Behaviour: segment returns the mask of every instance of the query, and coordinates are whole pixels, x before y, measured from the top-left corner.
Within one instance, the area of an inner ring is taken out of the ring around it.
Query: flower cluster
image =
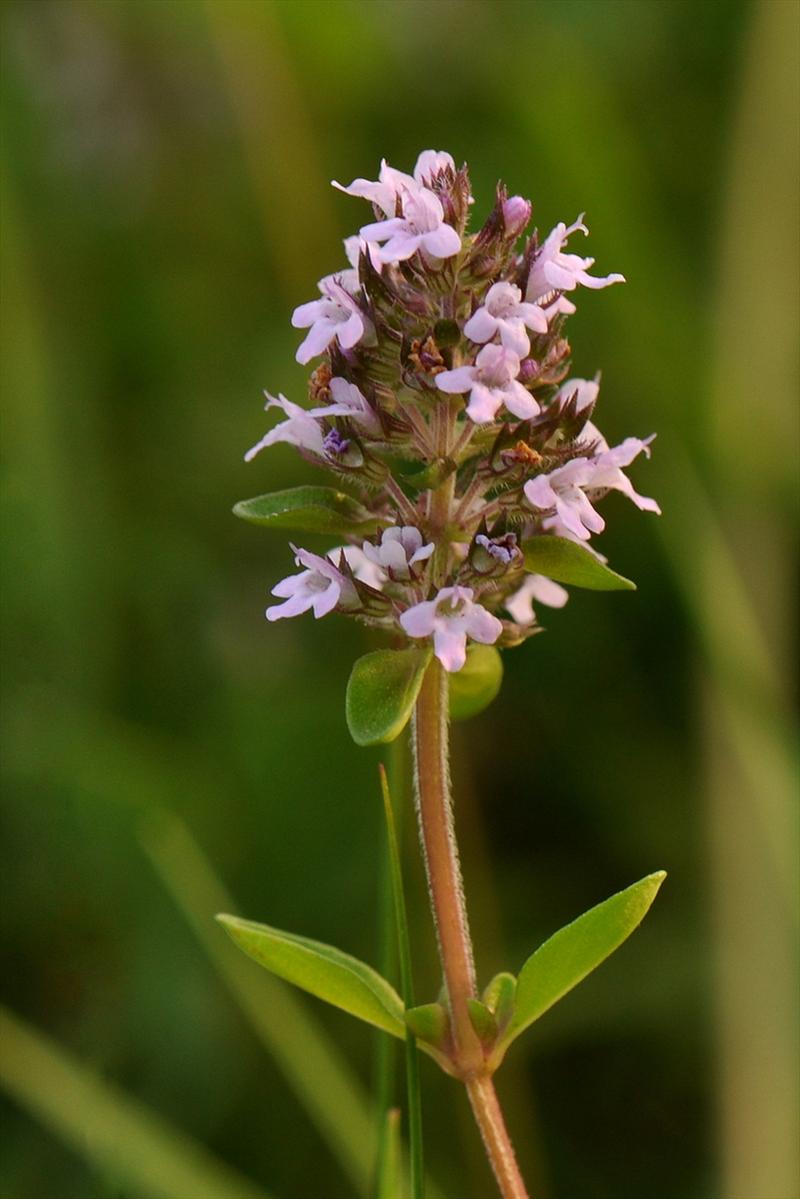
[[[321,358],[309,381],[309,406],[267,395],[266,409],[280,409],[283,418],[246,454],[248,461],[277,441],[289,443],[311,462],[332,472],[366,516],[340,528],[347,542],[322,556],[292,546],[300,572],[277,583],[272,593],[282,601],[266,609],[270,621],[312,610],[317,619],[335,609],[402,638],[432,639],[433,649],[448,672],[462,669],[468,641],[509,646],[539,630],[533,603],[562,607],[568,592],[552,578],[526,570],[527,547],[540,538],[563,539],[603,562],[589,540],[605,528],[596,506],[610,490],[620,491],[643,510],[659,512],[657,503],[636,493],[624,470],[653,440],[630,437],[612,449],[593,422],[599,382],[570,377],[570,349],[564,329],[579,287],[598,289],[624,280],[622,274],[590,275],[595,260],[566,250],[571,238],[588,233],[581,217],[570,226],[560,223],[541,241],[535,232],[520,244],[531,217],[531,203],[498,185],[494,207],[477,233],[467,232],[472,199],[468,172],[443,151],[423,151],[410,175],[382,163],[377,181],[358,179],[338,190],[372,204],[372,217],[344,244],[349,266],[319,282],[320,297],[295,309],[292,325],[307,332],[295,355],[302,365]]]

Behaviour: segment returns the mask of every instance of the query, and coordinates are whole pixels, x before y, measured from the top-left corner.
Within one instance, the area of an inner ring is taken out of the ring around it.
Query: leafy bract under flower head
[[[281,395],[266,402],[284,416],[245,456],[249,460],[278,441],[293,445],[310,461],[330,471],[349,494],[330,492],[337,531],[347,539],[324,556],[294,548],[298,572],[272,588],[281,602],[266,609],[271,621],[311,611],[318,619],[336,609],[390,635],[395,645],[429,646],[450,673],[462,669],[469,641],[509,647],[539,631],[533,604],[560,608],[569,596],[562,584],[615,588],[633,586],[607,567],[590,540],[606,526],[597,508],[609,491],[620,491],[644,511],[659,512],[657,502],[637,493],[624,470],[649,449],[652,438],[629,437],[612,449],[594,423],[600,380],[571,377],[566,325],[580,288],[599,289],[624,280],[622,274],[592,275],[593,259],[567,251],[570,237],[589,233],[583,219],[522,240],[531,218],[532,203],[498,185],[496,201],[483,226],[473,233],[467,228],[473,200],[468,173],[445,151],[425,150],[409,174],[382,162],[376,181],[361,178],[337,189],[369,205],[357,233],[344,242],[349,265],[318,282],[320,297],[296,308],[291,324],[307,331],[295,355],[301,364],[323,359],[310,379],[308,408]],[[315,526],[296,509],[300,528]]]

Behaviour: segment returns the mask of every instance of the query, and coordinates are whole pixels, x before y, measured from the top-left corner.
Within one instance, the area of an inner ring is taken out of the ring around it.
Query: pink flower
[[[429,184],[436,176],[445,172],[455,173],[455,164],[453,158],[448,152],[431,150],[426,150],[421,152],[416,161],[413,174],[416,182],[423,185]]]
[[[431,182],[437,174],[447,171],[455,172],[454,160],[450,154],[442,151],[426,150],[419,154],[412,176],[391,167],[386,160],[382,160],[378,181],[369,181],[359,177],[346,187],[334,180],[331,185],[346,194],[369,200],[388,217],[395,217],[398,198],[402,200],[404,194]]]
[[[322,299],[305,303],[295,309],[292,318],[292,326],[296,328],[306,328],[310,326],[310,331],[296,352],[296,360],[304,365],[323,352],[336,338],[343,349],[350,349],[373,331],[371,323],[352,296],[342,284],[342,276],[328,276],[319,282]]]
[[[285,578],[272,587],[272,594],[285,600],[283,604],[267,607],[265,615],[269,621],[296,616],[312,608],[316,619],[328,615],[339,603],[345,608],[358,607],[359,601],[353,584],[328,560],[301,548],[293,546],[296,565],[306,567],[300,574]]]
[[[417,181],[412,177],[389,166],[386,160],[382,160],[378,181],[372,182],[359,177],[346,187],[333,180],[331,185],[346,194],[368,200],[384,212],[385,216],[390,217],[395,215],[398,197],[407,189],[415,187]]]
[[[517,624],[532,624],[536,619],[532,601],[534,600],[554,608],[562,608],[570,596],[564,587],[544,576],[537,574],[528,574],[519,588],[504,601],[504,606]]]
[[[383,531],[380,544],[375,545],[368,541],[363,542],[363,552],[366,558],[395,580],[410,580],[413,566],[428,559],[434,552],[435,546],[433,542],[423,545],[422,534],[415,526],[392,526]]]
[[[345,559],[354,577],[359,581],[380,592],[386,580],[386,575],[381,569],[368,559],[360,547],[353,545],[343,545],[335,548],[327,552],[326,557],[335,564],[340,561],[340,555],[344,554]]]
[[[466,646],[467,638],[486,644],[493,644],[502,633],[502,622],[479,604],[473,602],[473,589],[456,586],[441,589],[435,600],[423,602],[409,608],[400,615],[400,624],[411,638],[433,637],[435,655],[448,672],[455,672],[462,668],[466,659]]]
[[[543,526],[580,541],[588,541],[592,533],[601,533],[606,523],[592,505],[586,493],[599,491],[618,490],[630,498],[640,509],[660,513],[660,509],[655,500],[638,495],[620,468],[631,463],[639,453],[644,452],[649,456],[649,444],[652,439],[627,438],[619,447],[604,450],[592,457],[576,458],[546,475],[541,475],[528,481],[524,487],[525,498],[532,507],[548,514],[543,521]]]
[[[591,276],[587,272],[594,263],[595,259],[562,252],[562,248],[569,237],[577,230],[589,235],[581,217],[569,228],[562,221],[552,230],[534,258],[529,275],[526,291],[526,300],[534,302],[552,291],[572,291],[579,285],[594,289],[603,288],[614,283],[626,281],[621,274],[613,274],[603,278]],[[568,311],[568,307],[562,307],[560,311]],[[574,312],[574,306],[567,303]]]
[[[465,412],[474,423],[488,423],[494,420],[499,409],[504,403],[508,410],[521,419],[529,419],[539,413],[540,407],[538,403],[517,379],[520,367],[520,358],[514,351],[498,345],[491,344],[485,346],[478,354],[474,365],[441,372],[436,377],[436,385],[442,391],[452,394],[470,393],[470,399]]]
[[[380,433],[380,422],[376,413],[357,386],[344,378],[336,376],[330,380],[329,389],[334,402],[311,410],[308,414],[315,417],[344,416],[358,424],[368,433],[376,435]]]
[[[286,420],[280,422],[244,455],[245,461],[250,461],[262,450],[278,442],[284,442],[324,457],[324,438],[322,430],[314,412],[309,411],[288,400],[281,394],[276,398],[266,393],[267,397],[266,410],[275,407],[281,408],[287,416]]]
[[[379,254],[383,262],[392,263],[406,260],[419,250],[430,257],[444,259],[457,254],[461,247],[461,239],[455,229],[444,221],[444,210],[438,197],[427,188],[416,186],[402,194],[402,215],[361,227],[360,235],[369,242],[385,242]]]
[[[498,282],[488,289],[483,306],[479,307],[464,325],[464,334],[474,342],[483,344],[499,334],[502,345],[522,358],[530,352],[530,342],[525,326],[539,333],[547,333],[547,316],[538,305],[522,302],[522,294],[519,288],[507,282]]]
[[[568,380],[560,386],[553,400],[553,405],[564,406],[576,396],[576,412],[579,413],[591,406],[596,402],[599,391],[599,376],[593,380],[588,380],[580,378],[575,378]],[[604,443],[607,450],[607,444]],[[582,440],[586,440],[585,436]]]

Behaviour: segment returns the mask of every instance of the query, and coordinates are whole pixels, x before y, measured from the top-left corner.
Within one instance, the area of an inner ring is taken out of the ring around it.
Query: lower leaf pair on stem
[[[406,684],[413,694],[417,800],[428,878],[445,983],[444,1000],[414,1005],[404,1003],[394,986],[371,967],[339,949],[258,923],[223,914],[217,918],[239,947],[274,974],[395,1037],[405,1039],[410,1031],[417,1045],[447,1073],[464,1081],[502,1194],[508,1199],[520,1199],[525,1193],[491,1080],[514,1040],[619,947],[642,921],[666,874],[655,872],[607,899],[555,933],[528,958],[517,975],[498,973],[479,994],[475,983],[448,788],[445,679],[436,661],[423,664],[421,679]]]

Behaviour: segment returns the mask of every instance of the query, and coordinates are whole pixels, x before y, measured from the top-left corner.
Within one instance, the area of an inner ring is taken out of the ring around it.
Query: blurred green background
[[[310,476],[285,446],[245,467],[241,455],[264,431],[261,388],[304,398],[289,315],[342,260],[340,240],[366,218],[360,204],[329,189],[330,178],[374,177],[380,156],[407,170],[423,147],[445,148],[472,166],[477,220],[488,211],[497,177],[532,200],[540,230],[586,210],[599,272],[624,271],[629,285],[582,297],[570,327],[577,375],[604,371],[598,421],[611,440],[659,431],[653,461],[634,468],[635,485],[662,502],[660,521],[611,496],[602,546],[616,568],[640,582],[636,595],[574,593],[565,611],[547,613],[548,633],[506,657],[507,682],[499,702],[456,735],[458,819],[481,978],[519,965],[539,940],[592,904],[657,867],[671,874],[641,933],[517,1044],[498,1080],[523,1167],[539,1199],[797,1199],[796,897],[790,612],[796,468],[798,6],[791,0],[11,0],[3,6],[4,502],[4,946],[3,1089],[8,1093],[0,1183],[3,1199],[342,1197],[368,1194],[376,1039],[348,1017],[283,991],[231,948],[210,919],[218,904],[334,944],[377,964],[381,817],[374,754],[348,742],[342,703],[350,662],[367,644],[353,624],[303,619],[269,628],[262,615],[267,589],[291,567],[285,539],[233,520],[233,501]],[[423,1077],[429,1172],[448,1199],[484,1199],[494,1193],[463,1094],[426,1060]],[[419,997],[432,1000],[439,984],[414,835],[407,827],[407,870]]]

